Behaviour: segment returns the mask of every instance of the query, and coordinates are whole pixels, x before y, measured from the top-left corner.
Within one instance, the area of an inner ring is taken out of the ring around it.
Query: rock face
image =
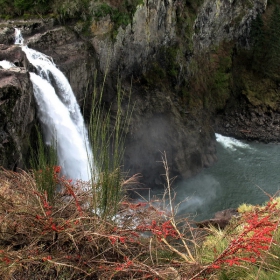
[[[33,95],[33,89],[29,78],[29,74],[25,68],[11,68],[8,70],[0,69],[0,165],[10,169],[14,169],[17,167],[23,168],[27,159],[25,158],[29,145],[29,138],[32,127],[35,122],[35,105]],[[3,60],[2,56],[19,65],[25,65],[25,59],[23,54],[18,47],[11,47],[0,45],[0,60]]]
[[[158,49],[163,46],[168,45],[176,38],[176,12],[175,1],[171,0],[160,1],[158,0],[147,0],[144,5],[139,5],[134,15],[132,23],[130,24],[124,29],[120,27],[114,43],[108,36],[104,38],[104,33],[100,34],[100,28],[96,28],[92,31],[94,36],[91,41],[98,55],[100,64],[100,68],[103,73],[112,69],[118,69],[123,75],[131,77],[133,75],[136,77],[142,72],[146,70],[152,58],[158,53]],[[104,22],[108,21],[105,17]]]
[[[215,121],[214,130],[218,133],[240,139],[246,139],[250,141],[275,142],[279,142],[280,136],[280,126],[279,87],[279,81],[274,81],[262,75],[255,75],[247,69],[250,68],[250,59],[248,59],[247,64],[242,65],[242,62],[238,61],[237,49],[250,49],[249,39],[250,37],[250,26],[252,19],[256,18],[257,14],[263,14],[267,7],[267,0],[249,1],[232,1],[206,0],[203,4],[195,22],[194,28],[195,32],[194,37],[194,51],[203,54],[211,49],[218,48],[222,41],[230,41],[237,42],[234,48],[230,51],[231,55],[226,58],[232,61],[231,68],[225,74],[229,73],[232,79],[228,86],[228,99],[225,105],[218,113],[215,117]],[[267,16],[271,13],[272,7]]]
[[[267,4],[267,0],[246,1],[238,0],[206,0],[203,5],[196,19],[194,27],[195,31],[194,38],[195,50],[200,51],[208,48],[212,46],[216,46],[223,41],[228,41],[237,40],[244,46],[248,46],[248,42],[251,20],[257,16],[257,14],[264,12]]]
[[[229,102],[225,109],[224,114],[219,115],[216,119],[215,125],[215,129],[217,132],[227,136],[231,136],[240,139],[246,139],[250,141],[260,141],[266,143],[272,142],[279,143],[280,135],[280,112],[271,108],[263,108],[263,106],[253,106],[245,97],[241,97],[238,104]]]
[[[106,91],[105,98],[108,103],[114,100],[109,84],[116,83],[116,72],[120,75],[128,92],[131,79],[132,79],[131,95],[132,101],[135,105],[127,138],[124,167],[129,170],[130,174],[141,173],[143,177],[143,182],[152,187],[162,187],[165,178],[160,175],[165,173],[162,162],[163,153],[166,152],[171,175],[187,178],[197,173],[204,167],[211,166],[216,160],[216,154],[214,133],[211,127],[211,122],[202,109],[195,116],[186,112],[185,104],[182,104],[174,88],[177,81],[172,84],[171,77],[166,76],[160,80],[168,79],[166,86],[157,86],[156,76],[161,69],[150,67],[166,63],[164,55],[178,42],[176,12],[178,8],[177,1],[148,0],[143,5],[139,5],[134,15],[132,23],[124,29],[120,27],[114,42],[104,35],[104,30],[94,25],[93,36],[91,42],[99,58],[99,66],[102,73],[107,72],[111,80],[107,83],[110,88]],[[102,26],[110,26],[106,17]],[[153,86],[147,83],[147,78]]]
[[[7,23],[5,28],[0,29],[0,40],[8,44],[12,43],[14,25],[20,28],[29,46],[51,56],[60,69],[66,74],[80,103],[85,108],[85,117],[89,112],[91,95],[95,82],[98,88],[102,85],[104,74],[106,76],[103,99],[105,105],[112,103],[112,113],[116,105],[116,89],[119,76],[123,90],[131,91],[131,98],[134,108],[126,142],[125,169],[130,171],[130,174],[142,173],[143,181],[151,187],[160,186],[163,182],[162,152],[166,152],[171,175],[187,178],[199,172],[202,168],[210,166],[217,160],[216,154],[212,112],[202,106],[192,108],[177,94],[189,86],[182,82],[188,80],[192,55],[188,47],[191,43],[186,38],[184,29],[192,29],[191,24],[180,23],[182,8],[187,9],[182,1],[164,0],[147,0],[137,7],[131,24],[119,28],[116,36],[112,38],[112,24],[108,16],[91,23],[90,34],[85,35],[79,28],[78,23],[69,23],[68,27],[57,25],[52,21],[13,22]],[[240,40],[245,42],[249,32],[248,27],[251,19],[267,5],[265,0],[254,1],[252,5],[250,1],[233,1],[205,0],[198,14],[194,25],[193,52],[200,52],[225,40]],[[8,71],[0,70],[7,75],[11,72],[26,77],[24,90],[14,83],[19,95],[30,101],[24,104],[29,116],[22,120],[23,116],[18,116],[19,121],[24,123],[24,129],[18,127],[14,130],[18,135],[33,123],[34,117],[34,110],[28,72],[22,70],[19,74],[13,70]],[[18,52],[18,48],[14,48],[10,57],[3,48],[0,52],[0,59],[7,59],[27,69],[31,67]],[[23,106],[20,98],[13,106]],[[122,105],[125,111],[127,103],[127,97]],[[97,79],[94,83],[94,72],[97,72]],[[14,144],[19,142],[14,136]],[[3,165],[7,166],[7,162],[3,161]],[[4,124],[2,130],[5,131]]]

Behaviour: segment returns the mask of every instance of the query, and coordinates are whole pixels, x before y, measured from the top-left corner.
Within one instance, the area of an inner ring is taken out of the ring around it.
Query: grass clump
[[[123,172],[122,167],[122,163],[124,152],[124,146],[126,133],[129,123],[132,110],[130,106],[130,93],[125,93],[121,88],[120,83],[117,83],[117,89],[116,100],[113,111],[112,104],[106,107],[102,100],[104,91],[104,85],[99,89],[95,87],[92,97],[92,106],[89,124],[89,136],[91,144],[94,161],[94,166],[91,167],[93,181],[92,186],[93,197],[96,213],[98,212],[104,216],[111,216],[115,214],[119,202],[124,195],[121,185],[122,176]],[[121,105],[125,96],[128,98],[128,102],[126,111],[123,110]],[[106,80],[106,75],[104,81]]]
[[[249,204],[244,203],[242,204],[238,207],[238,212],[241,213],[249,212],[253,210],[254,208],[254,206]]]

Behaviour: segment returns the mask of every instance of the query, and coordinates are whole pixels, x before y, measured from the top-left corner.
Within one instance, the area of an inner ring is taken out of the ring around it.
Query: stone
[[[208,226],[213,226],[216,228],[224,229],[230,222],[233,217],[237,218],[239,215],[237,209],[229,208],[231,209],[226,209],[215,213],[215,217],[212,219],[205,220],[200,222],[197,222],[196,224],[199,228],[210,227]]]
[[[35,105],[32,85],[29,78],[29,74],[26,70],[14,68],[7,70],[0,70],[0,135],[0,165],[13,170],[17,167],[22,168],[26,167],[27,155],[29,147],[30,137],[32,127],[35,123]]]

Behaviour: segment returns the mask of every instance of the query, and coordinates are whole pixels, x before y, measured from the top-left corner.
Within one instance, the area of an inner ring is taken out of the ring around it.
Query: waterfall
[[[16,67],[14,64],[6,60],[2,60],[4,61],[0,61],[0,66],[4,69],[8,69],[14,67]]]
[[[91,171],[94,170],[92,159],[92,154],[84,121],[80,108],[70,85],[67,79],[61,71],[55,65],[51,57],[22,45],[22,49],[25,53],[29,61],[36,69],[36,73],[30,73],[30,78],[33,85],[34,96],[38,107],[38,116],[43,128],[45,144],[50,145],[55,141],[57,146],[58,162],[62,169],[62,174],[69,178],[76,180],[80,179],[84,181],[91,181]],[[17,44],[22,44],[23,40],[20,31],[16,29],[15,38]]]
[[[22,44],[24,43],[24,39],[23,38],[20,30],[16,28],[15,29],[15,44],[23,45]]]

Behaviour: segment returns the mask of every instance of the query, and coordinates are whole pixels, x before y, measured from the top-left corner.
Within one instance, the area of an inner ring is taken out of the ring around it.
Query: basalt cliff
[[[179,0],[146,0],[140,2],[131,10],[127,21],[119,23],[114,16],[121,1],[107,1],[105,6],[90,5],[94,16],[85,19],[78,15],[64,19],[50,15],[43,19],[14,19],[0,20],[0,60],[8,60],[17,66],[8,70],[0,69],[0,165],[12,169],[16,167],[24,167],[36,119],[36,108],[28,72],[32,68],[19,46],[14,45],[14,28],[20,28],[27,45],[52,57],[55,63],[67,76],[81,106],[87,122],[90,113],[91,97],[94,87],[101,87],[104,81],[103,102],[114,114],[117,102],[116,97],[117,85],[121,84],[122,89],[127,93],[122,104],[123,111],[127,108],[129,96],[134,107],[127,135],[124,168],[132,174],[141,173],[143,182],[152,187],[161,185],[163,180],[162,152],[166,152],[171,174],[183,178],[187,178],[196,174],[204,167],[209,167],[217,160],[215,146],[215,131],[236,137],[269,141],[278,141],[280,114],[278,91],[279,87],[277,77],[262,76],[263,82],[249,66],[252,58],[252,23],[260,16],[267,20],[273,12],[274,5],[267,5],[267,0],[224,0],[185,1]]]

